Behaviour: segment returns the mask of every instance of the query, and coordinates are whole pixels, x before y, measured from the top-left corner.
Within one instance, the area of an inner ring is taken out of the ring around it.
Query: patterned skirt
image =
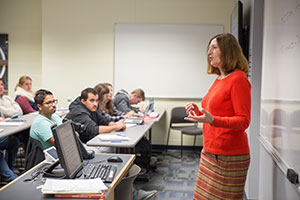
[[[235,199],[243,200],[244,188],[248,170],[250,162],[250,154],[227,156],[219,155],[215,155],[202,150],[201,157],[194,195],[194,200],[237,200]]]

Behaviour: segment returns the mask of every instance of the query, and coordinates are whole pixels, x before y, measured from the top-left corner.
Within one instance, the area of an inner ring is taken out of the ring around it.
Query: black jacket
[[[75,126],[76,131],[78,132],[82,141],[82,142],[86,143],[86,142],[94,137],[99,134],[99,125],[107,125],[112,121],[110,120],[104,116],[98,113],[98,111],[94,112],[90,112],[82,102],[81,103],[80,97],[78,97],[70,104],[69,109],[70,112],[67,114],[65,118],[68,119],[72,120],[74,122],[79,123],[83,125],[81,128],[77,126]]]

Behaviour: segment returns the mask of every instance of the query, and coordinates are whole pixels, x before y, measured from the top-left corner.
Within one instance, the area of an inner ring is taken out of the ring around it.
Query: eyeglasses
[[[51,105],[59,103],[58,102],[57,98],[56,100],[55,98],[54,100],[43,103],[44,104],[49,105],[47,106]]]

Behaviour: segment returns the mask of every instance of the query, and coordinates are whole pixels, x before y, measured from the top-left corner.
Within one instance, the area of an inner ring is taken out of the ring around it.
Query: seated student
[[[128,94],[128,92],[123,89],[119,91],[118,91],[113,100],[113,102],[117,109],[123,112],[129,112],[133,110],[134,111],[137,113],[140,110],[137,108],[135,108],[130,105],[134,105],[140,103],[140,102],[145,100],[145,94],[143,90],[141,89],[137,89]]]
[[[35,95],[34,100],[38,108],[39,112],[32,124],[30,130],[30,137],[31,137],[41,142],[43,149],[46,149],[54,145],[54,138],[51,130],[51,126],[55,124],[58,125],[62,124],[62,120],[59,116],[55,114],[56,110],[56,106],[57,100],[56,98],[55,100],[53,94],[49,91],[47,90],[41,89],[37,91]]]
[[[8,146],[8,136],[6,136],[0,138],[0,176],[2,177],[4,181],[8,182],[13,180],[18,177],[17,176],[9,167],[7,163],[8,157],[8,150],[7,152]],[[13,168],[18,150],[19,145],[19,141],[16,137],[12,136],[13,138],[13,142],[11,150],[12,150],[12,155],[13,157],[11,165]],[[3,149],[6,149],[5,159],[2,152]],[[4,121],[4,118],[0,117],[0,121]]]
[[[4,86],[3,81],[0,77],[0,111],[2,114],[4,118],[9,118],[13,116],[14,115],[22,115],[22,110],[17,102],[16,103],[13,99],[6,95],[4,95]]]
[[[115,110],[114,109],[112,105],[112,87],[109,88],[106,84],[98,84],[93,88],[97,91],[99,99],[98,106],[98,112],[107,117],[112,121],[116,122],[122,119],[124,119],[130,116],[133,116],[135,112],[133,111],[131,111],[127,113]],[[107,107],[108,103],[112,110],[113,111],[107,109]]]
[[[19,81],[16,86],[15,91],[16,96],[15,100],[20,106],[23,112],[23,114],[27,114],[29,113],[36,112],[38,109],[34,101],[34,95],[32,91],[31,92],[32,86],[32,79],[28,76],[23,76],[21,77],[20,77]]]
[[[74,122],[81,123],[84,127],[79,130],[77,130],[80,136],[80,139],[85,143],[97,135],[103,133],[107,133],[116,130],[122,130],[126,128],[125,124],[123,122],[119,122],[115,123],[102,115],[97,111],[98,103],[98,95],[96,90],[92,88],[86,88],[81,92],[81,96],[77,98],[70,104],[69,108],[70,112],[66,116],[65,118],[70,119]]]

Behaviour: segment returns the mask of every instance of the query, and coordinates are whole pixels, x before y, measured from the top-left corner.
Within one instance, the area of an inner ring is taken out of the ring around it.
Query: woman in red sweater
[[[251,86],[247,78],[247,74],[249,70],[247,61],[243,54],[240,46],[234,36],[228,33],[217,35],[210,40],[207,50],[207,54],[208,66],[207,70],[208,74],[217,74],[217,78],[201,102],[202,108],[201,112],[195,103],[191,103],[187,104],[186,109],[188,116],[186,120],[203,123],[203,146],[194,196],[195,200],[206,199],[243,199],[244,188],[250,161],[249,147],[246,131],[250,123],[251,105]]]

